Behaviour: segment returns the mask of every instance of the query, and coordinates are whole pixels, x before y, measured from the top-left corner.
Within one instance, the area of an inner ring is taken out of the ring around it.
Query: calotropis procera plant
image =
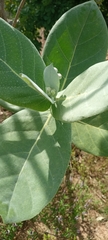
[[[108,156],[108,61],[105,60],[107,52],[108,38],[107,26],[98,7],[94,1],[89,1],[66,12],[55,24],[49,34],[41,57],[32,43],[23,35],[0,18],[0,104],[16,112],[16,113],[4,121],[0,126],[0,214],[5,222],[19,222],[31,218],[40,212],[50,201],[55,195],[67,168],[70,158],[72,142],[85,151],[101,156]]]

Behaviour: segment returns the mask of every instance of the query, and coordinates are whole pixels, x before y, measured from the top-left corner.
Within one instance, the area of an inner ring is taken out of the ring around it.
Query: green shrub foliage
[[[108,26],[108,1],[104,0],[102,1],[101,2],[101,10],[106,21],[106,22]]]
[[[72,0],[64,1],[59,0],[54,1],[50,0],[27,0],[21,12],[19,20],[16,27],[28,37],[35,45],[38,49],[39,51],[41,47],[41,44],[39,40],[42,37],[40,37],[38,29],[40,29],[42,26],[45,30],[44,35],[45,39],[50,29],[63,13],[73,7],[73,6],[82,2],[84,2],[80,0],[75,2],[75,0],[71,1]],[[12,14],[12,16],[15,16],[17,10],[20,3],[20,0],[11,0],[13,1],[7,0],[6,3],[6,10],[7,8],[8,12]]]
[[[41,39],[39,31],[39,29],[43,27],[45,29],[44,33],[44,37],[46,38],[48,34],[49,31],[55,23],[61,16],[63,13],[75,6],[82,3],[86,2],[88,1],[80,0],[66,0],[68,1],[62,0],[54,0],[56,1],[50,0],[27,0],[21,12],[19,20],[16,27],[22,32],[33,42],[36,47],[37,47],[39,51],[41,47],[41,43],[39,40]],[[6,3],[6,8],[14,17],[21,1],[19,0],[7,0]],[[101,6],[104,16],[107,20],[108,23],[108,18],[107,14],[108,4],[106,1],[99,0],[99,1],[96,0],[97,4],[99,4],[99,6]]]

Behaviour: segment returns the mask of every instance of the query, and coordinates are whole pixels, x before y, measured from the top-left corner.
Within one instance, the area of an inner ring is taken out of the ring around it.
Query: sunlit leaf
[[[37,214],[46,206],[56,193],[64,175],[70,159],[71,147],[71,128],[70,124],[62,124],[61,122],[57,121],[47,112],[40,113],[38,112],[26,110],[22,110],[8,119],[3,122],[0,126],[0,214],[5,222],[19,222],[33,217]]]
[[[43,97],[37,92],[30,89],[29,87],[27,88],[26,84],[23,84],[18,76],[21,72],[22,73],[26,75],[30,78],[44,91],[45,89],[45,85],[43,79],[43,73],[45,68],[45,64],[42,59],[35,47],[31,42],[29,39],[28,39],[16,29],[15,29],[5,21],[2,19],[0,19],[0,59],[1,57],[0,64],[0,84],[4,83],[4,87],[0,85],[0,98],[5,101],[9,102],[9,103],[23,107],[29,107],[36,110],[43,111],[48,109],[50,105],[49,101],[47,100]],[[13,90],[13,95],[15,95],[13,100],[12,92]],[[16,100],[18,97],[18,101]]]
[[[93,154],[99,156],[108,156],[108,111],[90,118],[86,119],[83,121],[72,123],[72,141],[76,146],[85,151]]]
[[[64,91],[58,93],[56,103],[52,107],[53,116],[57,119],[61,121],[72,122],[80,120],[93,116],[102,112],[108,110],[108,61],[103,62],[95,64],[88,69],[73,80]]]
[[[67,86],[73,79],[89,67],[94,64],[105,60],[107,51],[108,43],[108,35],[107,26],[101,13],[98,7],[94,1],[89,1],[85,3],[80,5],[79,5],[64,13],[62,17],[57,21],[50,32],[46,41],[45,46],[43,52],[43,58],[47,66],[51,63],[57,68],[62,75],[61,84],[61,90]]]

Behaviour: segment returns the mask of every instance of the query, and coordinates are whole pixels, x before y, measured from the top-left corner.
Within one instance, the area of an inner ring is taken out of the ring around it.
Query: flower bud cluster
[[[49,95],[47,96],[54,97],[56,96],[56,90],[54,89],[49,88],[51,87],[46,87],[46,93]]]
[[[57,92],[57,90],[50,87],[46,87],[46,91],[47,95],[53,98],[56,96]],[[59,72],[58,74],[58,69],[54,67],[54,68],[57,73],[59,81],[62,77],[62,76]]]

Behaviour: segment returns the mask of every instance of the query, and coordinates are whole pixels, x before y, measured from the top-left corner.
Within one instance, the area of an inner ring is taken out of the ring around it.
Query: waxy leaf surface
[[[28,110],[22,110],[3,122],[0,126],[0,214],[5,222],[19,222],[33,217],[41,211],[50,201],[56,193],[64,175],[69,162],[71,151],[71,128],[70,124],[65,124],[55,120],[48,112],[39,113],[39,112]]]
[[[102,156],[107,157],[108,155],[108,111],[105,112],[90,118],[86,119],[83,121],[72,123],[72,141],[76,146],[85,151],[93,154],[98,156]]]
[[[108,110],[108,61],[98,63],[92,66],[73,80],[64,91],[58,93],[55,105],[52,106],[52,110],[53,116],[57,119],[61,121],[72,122],[80,120],[96,115],[105,111]]]
[[[9,67],[6,63],[1,60],[0,61],[0,98],[5,101],[18,106],[27,108],[31,108],[31,109],[44,111],[48,109],[50,105],[50,102],[44,97],[40,94],[37,94],[37,92],[26,84],[19,75],[14,72],[14,70]]]
[[[60,80],[61,86],[61,90],[65,88],[74,78],[84,71],[89,67],[94,64],[105,60],[108,44],[108,33],[106,24],[102,15],[98,7],[94,1],[90,1],[83,4],[77,6],[67,12],[56,22],[54,26],[50,32],[45,45],[43,52],[43,58],[47,66],[51,63],[57,68],[62,75],[62,79]]]
[[[5,85],[4,86],[4,90],[0,84],[0,97],[3,100],[8,102],[8,97],[9,99],[9,103],[11,103],[15,105],[17,105],[16,99],[15,102],[14,102],[10,95],[10,90],[11,92],[13,91],[16,98],[20,98],[20,102],[19,101],[18,106],[21,106],[30,108],[42,111],[48,109],[50,105],[48,101],[38,93],[34,91],[33,93],[30,88],[26,88],[26,83],[24,89],[24,85],[18,76],[21,73],[23,73],[33,80],[41,89],[45,90],[45,88],[43,78],[43,72],[45,68],[45,64],[42,59],[35,47],[31,42],[30,40],[25,37],[25,36],[2,19],[0,19],[0,60],[1,58],[0,65],[0,83]],[[2,95],[2,90],[4,93],[4,98]],[[21,104],[20,105],[21,100],[25,105]],[[28,103],[28,98],[29,100],[29,105],[27,105]],[[8,84],[7,86],[7,82],[8,80]],[[16,88],[15,86],[16,83]],[[6,90],[6,95],[5,93]],[[35,109],[34,107],[35,104]]]

